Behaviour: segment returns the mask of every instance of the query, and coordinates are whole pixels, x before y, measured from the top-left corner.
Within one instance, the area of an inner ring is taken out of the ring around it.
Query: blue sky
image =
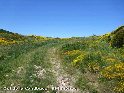
[[[3,29],[22,34],[27,35],[32,34],[45,36],[54,37],[62,37],[83,36],[89,36],[94,34],[99,35],[104,34],[108,32],[110,32],[117,28],[119,26],[124,25],[124,0],[0,0],[0,28]]]

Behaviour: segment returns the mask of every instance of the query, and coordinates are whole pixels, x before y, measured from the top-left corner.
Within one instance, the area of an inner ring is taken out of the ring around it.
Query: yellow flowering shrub
[[[98,39],[103,40],[108,39],[109,36],[111,36],[111,33],[107,33],[98,37],[100,38]]]
[[[98,63],[94,62],[90,63],[89,62],[88,67],[89,71],[94,72],[98,72],[100,69],[100,67]]]
[[[119,64],[115,64],[111,66],[109,66],[104,68],[101,73],[103,77],[107,78],[108,79],[124,79],[124,63],[117,63]]]
[[[0,43],[1,43],[5,42],[5,38],[0,38]]]
[[[108,64],[109,66],[114,64],[121,63],[121,60],[117,58],[115,54],[113,54],[109,56],[103,56],[102,58],[107,66]]]
[[[13,44],[17,42],[13,40],[14,41],[10,41],[5,38],[0,38],[0,44],[3,45]]]
[[[124,92],[124,63],[116,63],[116,64],[109,66],[105,67],[101,72],[101,76],[104,78],[106,78],[108,80],[113,80],[115,83],[114,90],[120,92],[118,91]]]
[[[80,55],[73,60],[72,63],[74,65],[78,64],[77,63],[82,61],[84,57],[84,54],[82,54]]]
[[[114,58],[107,58],[106,61],[109,62],[116,62],[118,60]]]
[[[114,91],[116,91],[120,93],[123,93],[124,91],[124,81],[121,81],[117,83],[115,89],[114,87]]]
[[[68,51],[62,54],[67,55],[73,55],[80,54],[82,52],[79,50],[71,50],[73,51]]]

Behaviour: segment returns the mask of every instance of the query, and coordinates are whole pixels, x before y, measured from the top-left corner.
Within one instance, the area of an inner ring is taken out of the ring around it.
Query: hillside
[[[124,42],[124,25],[115,30],[111,32],[104,35],[99,36],[93,35],[95,36],[83,37],[61,38],[51,38],[40,36],[30,35],[32,36],[25,36],[15,33],[10,32],[2,29],[0,31],[0,93],[124,93],[124,46],[123,48]]]
[[[21,35],[17,33],[10,32],[2,29],[0,29],[0,44],[4,44],[2,45],[7,44],[5,45],[19,43],[26,42],[30,42],[43,41],[48,39],[50,39],[45,37],[32,35],[31,36],[27,36]]]
[[[26,37],[18,34],[17,33],[13,33],[2,29],[0,29],[0,36],[1,40],[4,40],[9,42],[10,41],[22,41],[26,39]]]

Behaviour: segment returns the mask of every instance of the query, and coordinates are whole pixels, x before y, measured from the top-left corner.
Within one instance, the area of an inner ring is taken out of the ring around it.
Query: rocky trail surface
[[[48,50],[48,55],[50,63],[53,65],[52,70],[52,71],[54,74],[56,78],[56,81],[57,85],[55,86],[53,86],[56,91],[57,89],[57,93],[80,93],[79,90],[80,89],[78,89],[73,86],[75,79],[66,73],[66,72],[61,64],[61,60],[57,51],[57,48],[53,48],[55,47],[52,48]]]

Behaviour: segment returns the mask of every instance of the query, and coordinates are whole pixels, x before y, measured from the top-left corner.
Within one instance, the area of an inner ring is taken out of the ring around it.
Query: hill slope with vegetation
[[[93,35],[95,36],[83,37],[61,38],[50,38],[39,36],[32,35],[30,36],[26,36],[15,33],[10,32],[2,29],[0,31],[0,92],[3,93],[30,93],[54,93],[58,92],[63,93],[77,93],[124,93],[124,46],[123,48],[124,42],[124,25],[112,32],[104,35],[99,36]]]

